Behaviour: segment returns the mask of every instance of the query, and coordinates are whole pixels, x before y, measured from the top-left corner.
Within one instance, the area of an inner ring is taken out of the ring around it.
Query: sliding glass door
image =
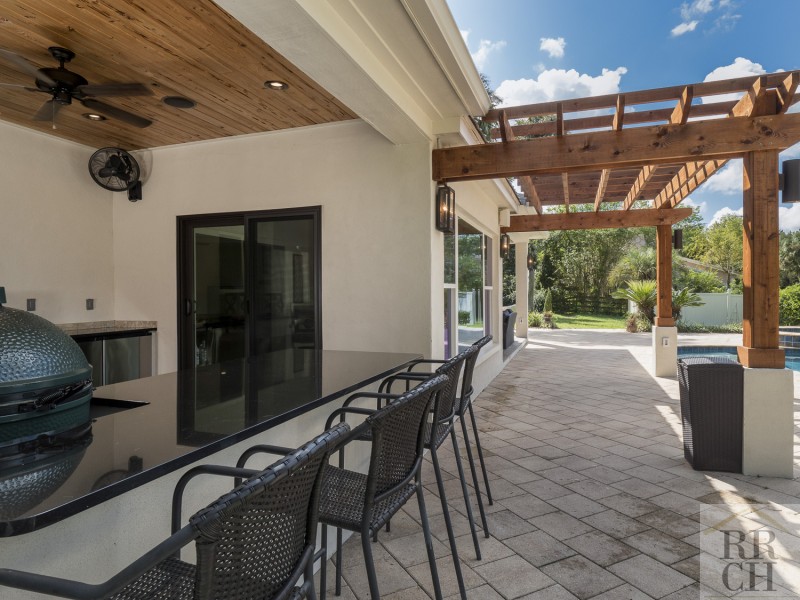
[[[246,425],[274,411],[282,391],[303,387],[315,362],[310,354],[321,348],[320,305],[320,209],[313,208],[232,214],[179,217],[179,368],[183,371],[181,397],[188,399],[182,409],[181,426],[188,444],[194,438],[200,441]]]

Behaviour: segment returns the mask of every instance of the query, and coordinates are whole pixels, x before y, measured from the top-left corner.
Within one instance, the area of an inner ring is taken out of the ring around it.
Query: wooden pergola
[[[492,130],[495,143],[433,150],[433,180],[445,182],[511,177],[516,177],[528,204],[537,214],[514,215],[503,232],[541,231],[656,226],[658,298],[656,326],[672,326],[671,227],[692,212],[678,205],[731,158],[744,158],[743,276],[744,292],[743,323],[743,344],[739,349],[739,360],[747,367],[784,368],[784,354],[778,345],[778,192],[778,153],[800,141],[800,114],[786,114],[796,101],[800,70],[766,75],[497,109],[488,112],[483,119],[500,125]],[[546,207],[565,206],[558,214],[547,214]],[[730,100],[718,96],[739,93],[740,97]]]

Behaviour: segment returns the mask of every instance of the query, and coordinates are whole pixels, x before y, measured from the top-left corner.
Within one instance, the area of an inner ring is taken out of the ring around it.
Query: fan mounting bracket
[[[56,46],[48,47],[48,50],[55,60],[60,61],[62,68],[64,64],[70,62],[75,56],[74,52],[66,48]]]

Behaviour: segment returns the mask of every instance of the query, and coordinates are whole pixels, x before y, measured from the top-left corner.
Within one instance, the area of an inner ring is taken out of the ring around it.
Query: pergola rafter
[[[783,367],[782,352],[778,350],[777,280],[778,234],[777,209],[778,153],[800,141],[800,114],[786,114],[789,107],[800,99],[797,95],[800,70],[766,75],[498,109],[488,112],[483,121],[500,122],[492,136],[501,143],[435,149],[432,158],[433,179],[440,181],[465,181],[515,176],[536,215],[514,215],[504,232],[656,226],[657,234],[658,326],[671,328],[671,226],[692,213],[677,206],[732,158],[744,158],[744,336],[739,358],[749,367]],[[546,207],[564,207],[560,214],[547,214]],[[647,201],[648,208],[638,208],[639,200]],[[741,94],[731,101],[730,94]]]

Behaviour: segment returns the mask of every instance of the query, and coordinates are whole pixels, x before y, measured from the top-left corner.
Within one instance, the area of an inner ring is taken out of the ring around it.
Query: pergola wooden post
[[[779,249],[778,200],[778,152],[774,151],[750,152],[744,155],[743,163],[743,339],[738,351],[739,361],[746,367],[783,369],[785,365],[785,353],[779,346]]]
[[[675,322],[672,316],[672,230],[671,225],[657,225],[656,229],[657,285],[657,300],[655,325],[659,327],[673,327]]]

